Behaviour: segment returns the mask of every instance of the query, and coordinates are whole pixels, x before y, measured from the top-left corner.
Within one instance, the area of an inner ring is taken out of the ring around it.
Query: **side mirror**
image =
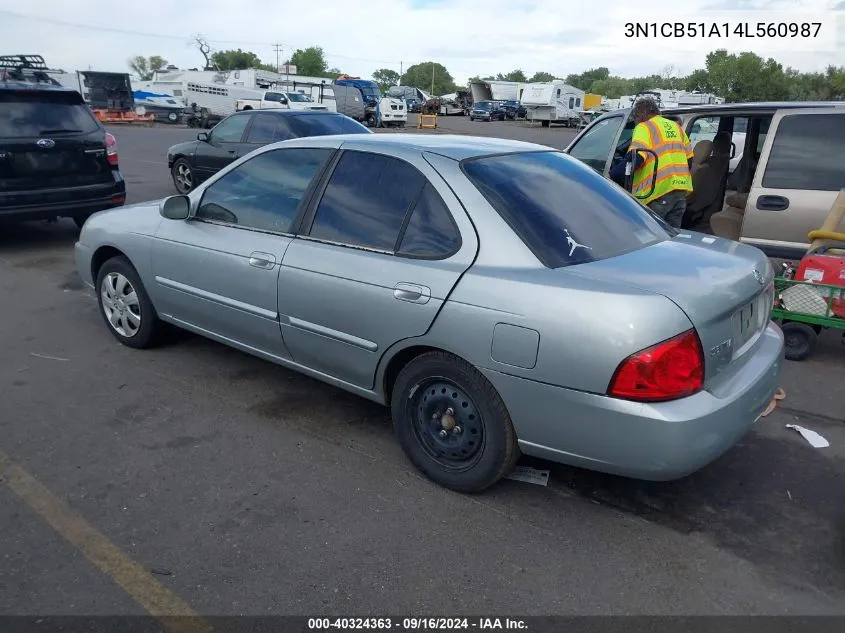
[[[197,138],[198,140],[204,142],[208,142],[209,140],[209,134],[206,132],[202,132],[198,133]]]
[[[177,220],[184,220],[188,218],[191,206],[189,196],[181,195],[174,195],[163,200],[160,206],[160,215],[166,219]]]
[[[287,106],[288,102],[287,98],[283,97],[280,99],[280,103]]]

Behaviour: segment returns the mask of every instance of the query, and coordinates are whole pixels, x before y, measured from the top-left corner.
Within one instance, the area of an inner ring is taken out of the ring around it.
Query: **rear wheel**
[[[492,384],[476,369],[464,360],[443,352],[430,352],[417,357],[402,369],[395,383],[391,399],[392,418],[399,442],[409,459],[429,478],[443,486],[459,492],[472,493],[481,491],[497,482],[511,470],[519,455],[515,431],[504,403]]]
[[[804,323],[789,321],[782,324],[781,328],[783,332],[785,341],[785,356],[788,360],[797,361],[801,361],[810,357],[815,349],[818,339],[818,335],[814,327]]]
[[[98,304],[105,322],[113,336],[124,345],[138,349],[153,347],[160,339],[164,325],[159,319],[137,272],[126,258],[119,256],[110,259],[103,264],[98,273],[96,283]]]

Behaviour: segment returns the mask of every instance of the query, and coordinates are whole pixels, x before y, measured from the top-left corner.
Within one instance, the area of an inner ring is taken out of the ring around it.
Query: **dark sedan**
[[[515,120],[516,119],[524,119],[527,115],[527,109],[517,100],[503,101],[502,108],[505,112],[507,119]]]
[[[168,149],[167,160],[175,187],[179,193],[186,194],[202,182],[234,161],[261,146],[293,138],[342,134],[371,134],[371,130],[345,115],[332,112],[280,110],[274,110],[238,112],[227,117],[221,121],[208,132],[199,132],[196,140],[179,143]]]

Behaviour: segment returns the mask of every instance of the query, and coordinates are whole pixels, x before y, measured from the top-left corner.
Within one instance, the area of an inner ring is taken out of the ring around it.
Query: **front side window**
[[[845,147],[845,117],[841,114],[797,114],[785,116],[777,127],[761,185],[766,188],[837,191],[845,185],[845,162],[842,158]]]
[[[603,172],[609,156],[615,139],[623,120],[623,116],[615,116],[596,123],[582,136],[569,152],[571,156],[583,162],[599,172]]]
[[[197,219],[228,223],[246,228],[281,233],[289,233],[309,185],[332,154],[334,150],[319,148],[291,148],[274,150],[263,153],[245,162],[223,176],[205,190],[196,214]]]
[[[228,143],[240,143],[245,129],[250,119],[250,116],[237,114],[226,118],[221,121],[212,129],[210,137],[213,142]]]
[[[609,182],[593,170],[559,152],[545,151],[507,154],[464,161],[462,169],[472,182],[545,266],[555,268],[606,259],[652,245],[668,238],[669,234],[648,211],[621,188]]]
[[[423,174],[406,161],[384,155],[357,151],[346,151],[338,162],[319,203],[309,235],[314,238],[343,244],[393,252],[407,212],[418,197],[425,181]]]

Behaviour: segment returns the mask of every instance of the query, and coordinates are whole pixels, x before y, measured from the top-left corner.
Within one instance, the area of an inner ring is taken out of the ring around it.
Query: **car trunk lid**
[[[738,362],[753,345],[768,324],[774,295],[773,272],[765,255],[758,249],[738,243],[693,233],[682,232],[676,237],[624,255],[567,268],[570,273],[589,278],[614,281],[665,296],[681,308],[695,327],[702,344],[705,360],[705,387],[732,362]]]

